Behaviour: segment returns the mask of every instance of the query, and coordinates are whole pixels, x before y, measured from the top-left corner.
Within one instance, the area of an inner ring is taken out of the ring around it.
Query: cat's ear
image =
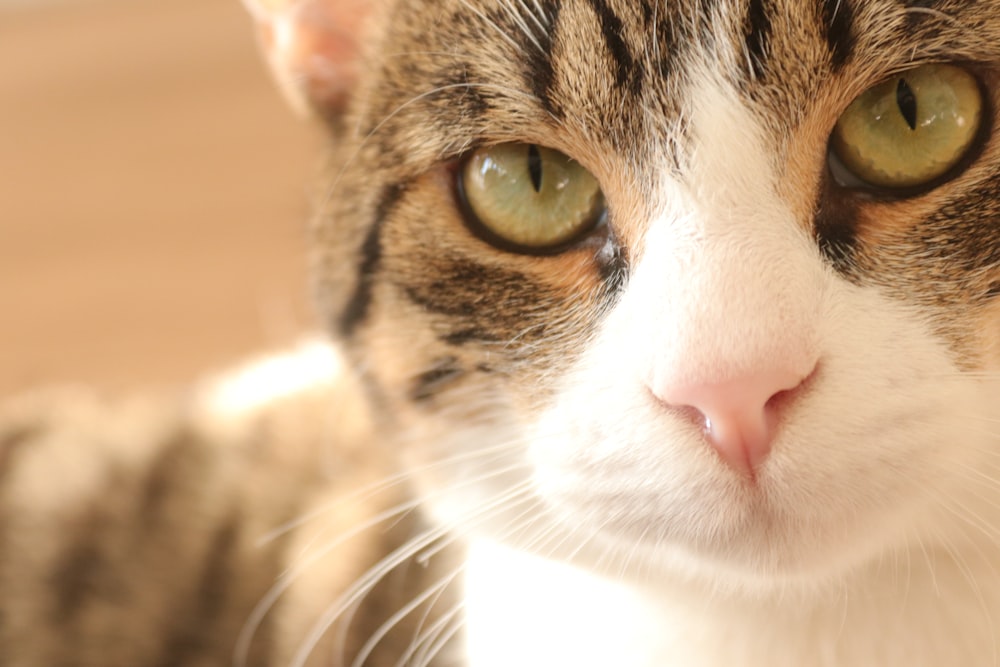
[[[323,115],[337,114],[343,108],[358,77],[358,60],[375,0],[242,0],[256,22],[264,53],[285,95],[296,109],[303,112],[315,111]]]

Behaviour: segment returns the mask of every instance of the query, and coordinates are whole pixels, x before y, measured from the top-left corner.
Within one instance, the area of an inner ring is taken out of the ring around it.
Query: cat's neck
[[[624,664],[646,667],[719,667],[726,665],[797,667],[806,664],[839,665],[995,665],[998,659],[995,632],[1000,622],[1000,589],[994,567],[979,545],[962,552],[938,554],[920,551],[890,558],[836,586],[825,587],[810,594],[783,594],[768,598],[723,595],[700,590],[617,584],[570,567],[529,556],[483,540],[472,545],[467,566],[467,608],[470,667],[550,667],[555,664],[585,667]]]

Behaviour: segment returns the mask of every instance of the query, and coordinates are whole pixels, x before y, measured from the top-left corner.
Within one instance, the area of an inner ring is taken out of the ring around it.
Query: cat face
[[[1000,2],[767,1],[532,0],[407,1],[383,3],[347,121],[315,233],[317,290],[325,312],[382,412],[381,422],[440,516],[463,530],[488,532],[535,551],[619,570],[651,568],[750,587],[822,581],[892,553],[982,537],[976,514],[1000,495],[989,480],[1000,446],[1000,202],[1000,148],[992,135],[1000,54]],[[570,173],[551,200],[540,201],[546,180]]]

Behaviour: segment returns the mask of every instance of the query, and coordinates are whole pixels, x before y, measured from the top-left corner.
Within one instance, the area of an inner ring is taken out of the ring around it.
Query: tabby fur
[[[8,665],[240,665],[683,666],[1000,664],[1000,460],[1000,144],[992,134],[1000,104],[1000,1],[990,0],[374,0],[364,23],[359,74],[326,80],[266,30],[265,43],[292,96],[311,105],[331,131],[332,157],[312,230],[315,298],[334,342],[274,362],[300,380],[287,394],[231,409],[220,386],[198,390],[186,401],[102,407],[86,396],[21,400],[4,413],[0,455],[2,524],[0,654]],[[988,116],[976,147],[956,174],[921,193],[893,196],[842,187],[832,177],[827,158],[830,132],[852,99],[892,75],[937,61],[962,64],[981,82]],[[536,143],[567,153],[598,178],[608,203],[608,223],[560,253],[510,253],[470,232],[455,193],[455,173],[471,149],[506,142]],[[749,481],[723,465],[690,419],[649,399],[649,368],[715,377],[764,359],[802,361],[811,374],[785,403],[773,453]],[[266,28],[281,2],[250,3]],[[334,41],[312,38],[299,47],[317,58]],[[311,9],[339,18],[333,1],[307,0]],[[271,385],[251,373],[225,386]]]

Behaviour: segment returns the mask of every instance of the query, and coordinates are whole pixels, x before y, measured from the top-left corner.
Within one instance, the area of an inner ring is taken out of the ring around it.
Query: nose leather
[[[770,452],[781,407],[776,398],[799,387],[813,369],[803,369],[796,364],[776,360],[772,363],[736,377],[722,381],[708,380],[678,383],[667,377],[651,388],[657,398],[669,407],[693,409],[703,421],[706,437],[723,461],[738,471],[751,474],[767,457]]]

